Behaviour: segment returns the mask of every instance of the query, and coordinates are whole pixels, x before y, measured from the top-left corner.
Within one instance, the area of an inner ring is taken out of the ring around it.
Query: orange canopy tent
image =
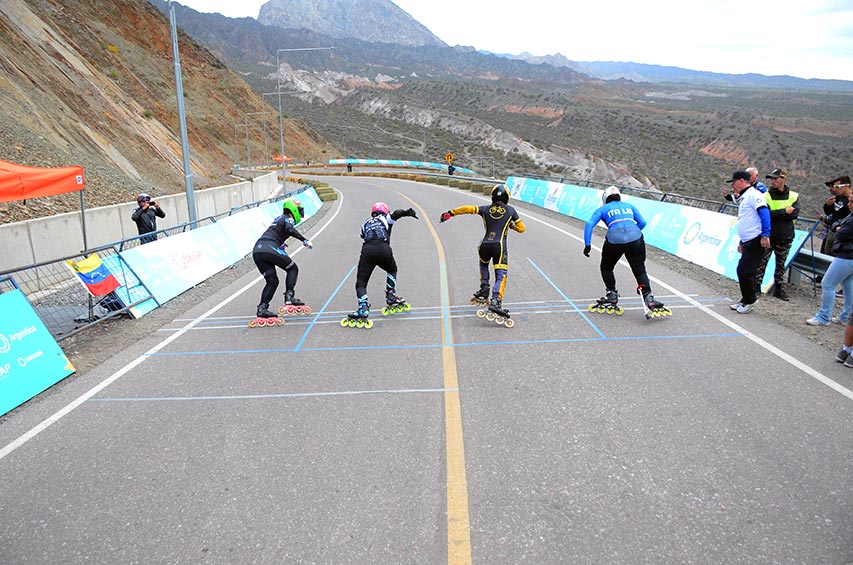
[[[84,180],[83,167],[75,166],[56,168],[38,168],[24,166],[0,160],[0,202],[6,202],[17,201],[78,191],[82,191],[84,187]]]
[[[282,156],[281,154],[273,158],[273,160],[280,163],[282,160]],[[293,159],[285,155],[284,158],[284,162],[289,162],[293,161]]]

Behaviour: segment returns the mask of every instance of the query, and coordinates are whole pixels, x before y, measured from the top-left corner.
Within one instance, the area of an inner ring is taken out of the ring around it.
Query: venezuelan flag
[[[92,296],[103,296],[117,289],[120,285],[118,281],[109,271],[104,265],[97,254],[93,254],[78,262],[66,260],[71,269],[75,272]]]

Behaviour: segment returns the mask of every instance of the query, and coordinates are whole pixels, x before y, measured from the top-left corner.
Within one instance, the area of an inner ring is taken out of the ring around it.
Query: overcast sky
[[[791,75],[796,77],[853,80],[853,0],[659,0],[640,2],[636,0],[613,0],[557,3],[552,0],[528,0],[511,4],[482,0],[392,0],[448,45],[465,45],[492,52],[518,54],[526,51],[535,55],[560,53],[574,61],[623,61],[681,67],[696,70],[738,74],[754,72],[766,75]],[[216,12],[229,17],[257,17],[265,0],[175,0],[200,12]]]

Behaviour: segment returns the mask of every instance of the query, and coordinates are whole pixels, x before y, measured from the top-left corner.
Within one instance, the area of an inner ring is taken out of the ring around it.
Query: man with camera
[[[157,231],[156,222],[156,217],[165,218],[166,214],[156,201],[152,201],[150,196],[145,193],[140,193],[137,198],[138,209],[132,214],[131,219],[137,224],[139,236]],[[140,244],[149,243],[157,239],[155,235],[140,238]]]

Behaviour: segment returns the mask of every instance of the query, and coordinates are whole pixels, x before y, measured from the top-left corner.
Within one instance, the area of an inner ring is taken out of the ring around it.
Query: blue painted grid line
[[[555,290],[572,306],[595,331],[602,338],[606,337],[604,333],[598,328],[598,326],[591,321],[584,311],[578,308],[573,301],[566,296],[563,292],[542,270],[530,257],[526,257],[528,261]]]
[[[382,394],[442,393],[459,391],[457,389],[398,389],[376,390],[346,391],[303,393],[290,393],[246,395],[204,396],[178,397],[143,397],[121,398],[92,398],[88,402],[100,402],[104,403],[121,402],[181,401],[239,400],[291,398],[346,396],[352,396]]]
[[[307,336],[327,307],[340,290],[343,285],[350,277],[356,266],[354,264],[344,278],[343,278],[324,304],[314,317],[305,331],[303,335],[295,347],[293,351],[299,351]]]
[[[482,341],[463,343],[455,342],[449,347],[465,347],[499,345],[526,345],[618,341],[643,340],[698,339],[740,337],[744,334],[738,333],[721,333],[717,334],[648,335],[613,337],[588,337],[501,341]],[[422,349],[440,348],[449,344],[435,343],[433,344],[395,345],[356,346],[302,348],[300,352],[322,352],[376,350]],[[216,355],[254,354],[259,353],[294,353],[296,349],[288,348],[273,349],[190,351],[162,352],[145,355],[149,357],[154,357]]]

